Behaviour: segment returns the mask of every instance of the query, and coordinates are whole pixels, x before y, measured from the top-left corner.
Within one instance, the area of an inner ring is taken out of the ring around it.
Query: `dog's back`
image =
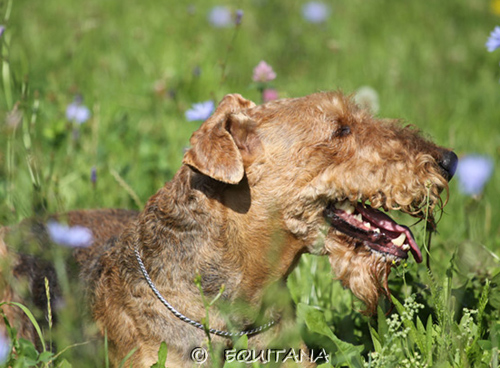
[[[47,304],[45,278],[49,281],[50,299],[54,301],[61,297],[56,271],[45,253],[55,244],[47,227],[47,223],[54,222],[64,224],[71,228],[76,226],[88,229],[92,235],[92,247],[76,247],[67,261],[68,268],[73,262],[84,263],[95,257],[100,248],[104,246],[108,239],[118,236],[128,224],[137,217],[138,212],[130,210],[108,209],[99,209],[95,210],[87,210],[71,211],[44,219],[30,218],[15,226],[0,228],[0,302],[17,302],[32,308],[39,308],[45,311]],[[1,307],[9,322],[18,332],[18,336],[36,343],[36,336],[32,324],[24,313],[17,307],[6,304]],[[0,333],[5,333],[5,328],[2,321],[0,325]],[[20,290],[19,285],[28,285],[28,290]],[[68,274],[78,275],[77,271]]]

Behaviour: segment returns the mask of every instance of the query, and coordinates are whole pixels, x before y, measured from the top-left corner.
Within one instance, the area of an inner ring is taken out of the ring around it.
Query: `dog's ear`
[[[256,106],[253,102],[245,99],[240,94],[231,94],[225,96],[211,117],[205,121],[199,129],[193,133],[190,142],[192,147],[185,154],[183,163],[189,165],[205,175],[222,182],[230,184],[238,184],[242,179],[245,173],[245,166],[252,160],[257,148],[261,146],[255,135],[255,124],[242,110]]]

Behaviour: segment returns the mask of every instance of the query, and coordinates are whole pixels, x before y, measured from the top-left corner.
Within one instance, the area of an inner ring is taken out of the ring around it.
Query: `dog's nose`
[[[448,181],[450,181],[456,171],[458,163],[458,158],[456,154],[452,151],[445,151],[443,154],[439,163],[440,167],[443,169],[445,176]]]

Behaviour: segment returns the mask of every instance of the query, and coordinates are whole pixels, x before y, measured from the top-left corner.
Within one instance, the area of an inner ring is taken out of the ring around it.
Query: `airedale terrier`
[[[438,146],[421,136],[415,128],[400,125],[397,121],[376,119],[340,93],[317,93],[306,97],[274,101],[259,106],[237,94],[226,95],[210,118],[192,135],[191,144],[175,177],[149,199],[144,209],[118,238],[114,238],[103,247],[91,248],[92,253],[83,264],[83,275],[88,284],[93,314],[102,332],[106,333],[114,364],[118,365],[129,353],[133,352],[127,364],[137,367],[147,367],[156,362],[161,341],[168,345],[167,367],[193,367],[190,355],[193,347],[203,347],[210,332],[213,344],[224,343],[227,330],[249,335],[249,345],[262,346],[264,339],[258,332],[271,326],[272,322],[255,329],[255,321],[241,312],[240,301],[254,311],[261,311],[267,287],[287,278],[303,253],[328,255],[336,277],[366,304],[368,311],[374,311],[392,265],[411,254],[420,263],[423,257],[409,228],[397,223],[382,211],[397,210],[433,222],[433,210],[442,204],[440,194],[446,190],[457,165],[457,157],[452,151]],[[203,330],[207,315],[204,300],[213,300],[221,291],[220,298],[208,313],[210,331]],[[229,317],[218,309],[219,302],[234,307]]]

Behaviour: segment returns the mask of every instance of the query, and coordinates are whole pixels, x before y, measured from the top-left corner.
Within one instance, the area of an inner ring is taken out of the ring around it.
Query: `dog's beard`
[[[367,314],[373,314],[376,310],[379,299],[382,294],[389,295],[389,291],[387,281],[391,268],[394,263],[394,259],[380,253],[368,251],[362,246],[350,246],[346,247],[347,236],[343,235],[334,235],[328,237],[325,243],[325,249],[328,255],[331,266],[336,277],[342,282],[343,286],[349,288],[357,298],[365,304],[366,308],[363,312]]]

